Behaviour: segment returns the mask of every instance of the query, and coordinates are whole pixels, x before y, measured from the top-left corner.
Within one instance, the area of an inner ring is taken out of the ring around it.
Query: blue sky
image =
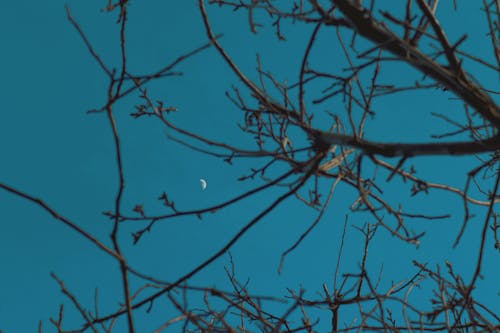
[[[101,213],[112,209],[117,185],[116,167],[111,129],[104,114],[86,114],[87,110],[101,107],[106,100],[107,79],[66,17],[63,1],[0,2],[0,37],[2,41],[0,95],[2,102],[0,129],[0,181],[40,198],[55,209],[108,244],[112,223]],[[99,288],[102,313],[112,311],[122,299],[118,264],[32,203],[0,190],[2,229],[0,233],[0,329],[5,333],[34,331],[42,319],[45,332],[56,331],[47,319],[57,316],[59,303],[65,303],[68,327],[76,328],[82,322],[49,273],[55,272],[84,305],[92,310],[95,288]],[[143,204],[147,212],[159,214],[166,211],[156,199],[165,190],[180,209],[203,208],[231,198],[261,184],[260,180],[242,182],[237,180],[251,168],[261,165],[261,160],[237,159],[232,167],[218,159],[189,150],[166,138],[166,128],[155,119],[133,119],[130,114],[140,101],[136,92],[117,103],[115,109],[123,146],[126,183],[123,210],[129,216],[136,204]],[[250,279],[249,288],[257,294],[286,295],[285,287],[306,289],[310,295],[322,290],[322,283],[331,285],[345,216],[357,194],[341,184],[324,219],[298,249],[289,255],[282,274],[277,274],[280,256],[313,221],[317,213],[294,199],[287,200],[240,240],[231,251],[241,281]],[[186,273],[217,250],[266,205],[283,193],[283,189],[271,189],[200,220],[195,217],[182,217],[160,223],[134,247],[130,233],[142,227],[129,224],[124,226],[119,236],[131,265],[148,274],[171,281]],[[383,266],[383,285],[410,278],[416,271],[410,259],[435,264],[450,260],[466,280],[470,278],[485,210],[479,210],[458,249],[450,249],[463,219],[462,200],[457,196],[436,191],[409,202],[409,188],[396,181],[384,189],[388,198],[404,203],[410,210],[453,215],[448,220],[411,222],[414,229],[428,232],[418,249],[399,241],[381,229],[370,247],[369,269],[375,277]],[[170,119],[177,125],[219,141],[249,148],[255,147],[252,138],[242,133],[235,123],[243,120],[241,113],[224,95],[233,85],[243,87],[213,47],[185,61],[177,69],[184,76],[162,79],[148,86],[150,95],[180,109]],[[134,73],[150,73],[208,41],[195,1],[150,1],[131,2],[127,35],[129,70]],[[312,30],[310,25],[285,26],[288,41],[277,42],[272,29],[264,29],[256,36],[249,31],[245,14],[213,7],[209,11],[215,33],[224,33],[221,43],[243,71],[255,80],[256,53],[260,52],[264,66],[282,80],[297,81],[304,46]],[[429,113],[462,107],[448,95],[437,91],[420,95],[416,92],[376,100],[377,117],[367,125],[367,137],[381,141],[428,140],[430,135],[446,131],[446,124],[431,117]],[[104,61],[112,68],[120,65],[117,15],[101,12],[104,3],[96,1],[68,1],[71,11]],[[422,177],[460,187],[464,185],[466,172],[479,163],[473,158],[426,157],[413,160]],[[478,9],[470,1],[453,16],[444,9],[438,13],[444,26],[455,27],[458,21],[471,26],[465,48],[485,57],[493,56],[481,51],[488,42],[485,22]],[[367,214],[350,214],[341,271],[356,271],[361,261],[363,238],[353,227],[373,222]],[[327,69],[342,68],[341,52],[327,46],[334,33],[325,28],[319,35],[322,47],[312,53],[313,62]],[[497,253],[487,251],[485,266],[489,272],[477,289],[485,304],[496,305],[498,289],[490,289],[499,274]],[[223,267],[230,263],[225,256],[189,281],[196,285],[228,287]],[[388,82],[414,82],[415,71],[388,65],[383,78]],[[139,310],[136,320],[139,332],[149,332],[160,325],[160,306],[149,317]],[[498,85],[498,78],[474,64],[466,64],[487,89]],[[333,100],[318,110],[336,110],[342,102]],[[310,103],[316,91],[325,87],[319,83],[310,87]],[[208,188],[202,192],[199,178],[208,179]],[[457,119],[464,119],[461,112],[451,113]],[[332,181],[328,180],[321,184],[328,189]],[[193,296],[193,305],[203,300]],[[451,33],[450,39],[455,40],[461,36]],[[324,125],[319,115],[317,127]]]

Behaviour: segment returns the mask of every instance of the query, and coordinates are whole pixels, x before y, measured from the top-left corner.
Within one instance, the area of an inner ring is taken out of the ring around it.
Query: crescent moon
[[[202,190],[205,190],[207,186],[207,184],[206,180],[202,179],[200,179]]]

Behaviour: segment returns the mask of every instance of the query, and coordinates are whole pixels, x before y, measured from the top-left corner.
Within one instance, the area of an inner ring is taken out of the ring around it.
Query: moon
[[[202,179],[200,179],[202,190],[205,190],[207,186],[207,184],[206,180]]]

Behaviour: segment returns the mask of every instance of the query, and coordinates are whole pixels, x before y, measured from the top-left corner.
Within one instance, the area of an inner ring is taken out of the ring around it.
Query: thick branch
[[[377,22],[371,15],[370,11],[357,7],[349,1],[341,0],[333,0],[337,7],[351,23],[353,28],[359,34],[377,44],[383,49],[388,51],[410,64],[425,74],[431,77],[448,88],[498,128],[500,128],[500,107],[493,101],[489,95],[483,92],[482,87],[462,76],[457,76],[457,74],[444,67],[420,51],[416,46],[412,45],[399,37],[385,26]]]
[[[375,142],[347,135],[318,131],[313,131],[314,140],[314,144],[319,147],[330,146],[335,144],[354,147],[362,150],[366,153],[390,157],[401,156],[412,157],[410,156],[433,155],[469,155],[495,151],[500,149],[500,137],[494,137],[486,140],[469,142],[465,141],[461,142],[429,143],[387,143]]]

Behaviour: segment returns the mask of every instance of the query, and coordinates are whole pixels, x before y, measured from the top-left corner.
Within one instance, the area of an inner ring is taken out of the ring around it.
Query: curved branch
[[[390,52],[432,78],[441,83],[451,90],[473,108],[498,128],[500,128],[500,108],[482,88],[479,84],[471,81],[446,67],[441,65],[420,51],[417,47],[402,39],[393,32],[385,25],[379,23],[372,17],[370,11],[357,7],[349,1],[341,0],[333,0],[337,7],[351,23],[353,29],[359,34],[377,44],[381,48]],[[330,20],[329,16],[324,19]]]
[[[171,284],[154,294],[139,302],[132,306],[132,309],[136,309],[145,305],[153,301],[181,284],[191,278],[223,255],[225,253],[249,230],[254,226],[265,216],[275,208],[283,201],[298,191],[315,172],[321,160],[325,156],[319,154],[309,160],[310,168],[297,185],[279,197],[249,222],[220,249],[206,260]],[[94,319],[93,324],[103,322],[122,315],[126,313],[125,309],[104,317]]]

